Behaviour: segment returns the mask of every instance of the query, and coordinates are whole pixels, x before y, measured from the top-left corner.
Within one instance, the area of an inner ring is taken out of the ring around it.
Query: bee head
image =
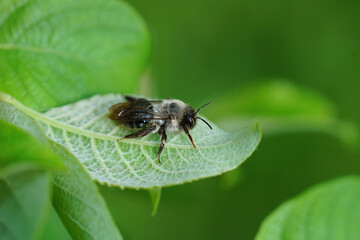
[[[185,126],[189,129],[193,129],[196,124],[197,113],[195,111],[192,107],[188,106],[185,110],[185,111],[181,124]]]
[[[196,111],[190,106],[188,106],[185,110],[185,111],[181,124],[187,128],[190,129],[194,128],[194,127],[196,124],[196,120],[199,119],[201,120],[208,125],[211,130],[212,128],[209,123],[208,123],[203,119],[199,117],[198,118],[198,113],[200,110],[201,109],[208,105],[212,103],[213,102],[209,102],[196,110]]]

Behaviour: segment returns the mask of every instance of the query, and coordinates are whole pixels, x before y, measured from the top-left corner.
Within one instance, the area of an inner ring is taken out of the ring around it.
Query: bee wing
[[[131,106],[131,103],[127,102],[123,103],[118,103],[113,105],[108,109],[110,113],[109,116],[110,119],[114,120],[118,120],[122,112],[123,112]]]
[[[127,122],[143,120],[165,120],[165,116],[164,116],[149,109],[152,103],[159,103],[163,101],[149,101],[145,99],[141,98],[125,97],[129,101],[124,103],[119,103],[112,105],[109,109],[110,113],[109,118],[113,120],[117,120],[121,122]]]
[[[108,108],[108,111],[111,112],[116,111],[118,109],[122,109],[126,108],[131,104],[129,103],[126,102],[122,103],[118,103],[113,105]]]

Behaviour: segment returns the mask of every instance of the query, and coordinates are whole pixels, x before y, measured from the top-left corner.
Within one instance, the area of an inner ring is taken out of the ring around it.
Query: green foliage
[[[112,95],[96,96],[76,103],[53,109],[43,114],[33,111],[7,95],[3,94],[0,97],[4,104],[3,113],[13,119],[17,119],[21,123],[21,116],[25,115],[35,120],[49,139],[56,142],[65,147],[74,154],[87,170],[92,178],[100,182],[123,187],[146,188],[178,184],[206,177],[217,175],[235,168],[251,155],[256,148],[260,140],[260,128],[258,124],[247,127],[237,133],[229,133],[225,132],[214,125],[211,131],[206,125],[201,123],[191,132],[198,148],[194,149],[185,134],[169,134],[168,139],[162,158],[163,164],[159,165],[157,161],[157,151],[159,147],[159,140],[157,135],[150,135],[141,139],[117,140],[131,131],[118,126],[114,120],[107,119],[107,108],[113,104],[125,100],[119,95]]]
[[[111,0],[81,0],[76,2],[69,0],[6,0],[0,2],[0,59],[1,73],[0,90],[9,93],[31,108],[41,110],[75,101],[94,94],[110,92],[133,92],[137,86],[136,80],[141,72],[148,57],[149,47],[149,36],[144,24],[138,16],[128,5],[121,1]]]
[[[46,139],[42,132],[40,127],[30,118],[3,102],[0,103],[1,111],[0,118],[1,118],[16,124],[30,132],[37,137],[37,139],[28,138],[32,141],[27,143],[27,148],[36,147],[35,140],[42,139],[45,141],[41,149],[36,148],[33,157],[41,163],[41,159],[45,161],[43,152],[51,151],[49,155],[58,157],[66,168],[54,169],[52,173],[53,193],[53,204],[70,235],[75,238],[86,239],[103,239],[109,236],[113,239],[122,239],[112,220],[110,215],[102,198],[93,182],[76,158],[64,148]],[[8,162],[12,159],[22,159],[27,155],[23,155],[22,151],[11,151],[11,149],[17,150],[18,141],[10,145],[8,143],[6,152],[12,152],[12,155],[6,155],[11,158]],[[24,135],[28,136],[28,134],[10,124],[4,124],[7,130],[2,132],[7,133],[10,127],[14,128],[13,134],[15,130]],[[26,145],[23,141],[19,141],[19,144]],[[51,164],[51,159],[48,157],[49,163],[46,164]]]
[[[61,168],[61,163],[57,156],[49,149],[47,145],[22,129],[0,119],[0,144],[1,148],[0,155],[0,233],[1,239],[32,239],[39,235],[40,228],[49,208],[50,186],[48,174],[44,169],[51,168]]]
[[[0,119],[0,144],[1,148],[0,155],[0,233],[1,239],[32,239],[39,235],[39,230],[46,215],[49,207],[50,187],[48,174],[44,169],[53,168],[62,169],[62,165],[58,157],[49,149],[47,145],[22,129]]]
[[[0,7],[0,239],[38,239],[52,199],[53,207],[42,239],[111,239],[122,238],[112,219],[111,214],[130,238],[148,239],[191,238],[202,239],[237,238],[252,239],[258,225],[276,203],[321,179],[349,172],[359,172],[356,153],[350,154],[319,132],[333,135],[358,149],[359,133],[356,124],[338,119],[358,119],[359,60],[358,3],[336,1],[332,3],[279,1],[270,2],[232,1],[219,3],[215,1],[191,1],[186,4],[178,2],[131,0],[143,13],[153,31],[155,48],[151,69],[141,83],[137,81],[148,59],[150,42],[146,27],[139,15],[124,2],[116,0],[2,0]],[[283,205],[265,220],[257,239],[358,239],[359,206],[359,177],[349,177],[318,186]],[[159,136],[155,134],[144,138],[116,141],[129,132],[106,117],[108,106],[124,100],[118,93],[151,95],[153,88],[163,98],[174,97],[196,105],[212,100],[216,103],[204,111],[211,120],[236,133],[228,133],[215,126],[213,132],[200,122],[192,132],[197,149],[193,148],[184,134],[171,134],[162,156],[163,164],[158,164],[156,155],[159,145]],[[161,195],[165,196],[157,216],[151,217],[145,191],[124,191],[94,184],[93,180],[122,187],[147,188],[150,195],[154,215],[158,208]],[[235,169],[257,148],[261,135],[259,124],[252,125],[254,117],[259,120],[267,137],[254,158],[240,169]],[[264,81],[263,76],[286,76],[291,81],[302,81],[297,85],[284,81]],[[182,183],[225,173],[221,177],[192,184]],[[322,96],[321,91],[336,101],[339,108]],[[102,190],[111,209],[107,208],[98,188]],[[309,91],[299,85],[316,89],[320,92]],[[331,28],[325,30],[323,22],[330,23]],[[172,188],[160,188],[175,184],[182,185]]]
[[[20,1],[0,2],[0,11],[5,13],[0,20],[0,59],[2,77],[0,83],[1,96],[0,107],[0,118],[21,128],[15,135],[7,125],[3,133],[2,144],[7,150],[3,152],[3,164],[12,164],[11,159],[15,159],[11,151],[22,153],[18,160],[45,162],[49,164],[53,154],[60,158],[65,168],[52,171],[53,195],[53,205],[66,229],[73,239],[121,239],[121,236],[113,222],[104,202],[92,180],[124,187],[137,187],[152,188],[153,215],[159,204],[161,189],[155,186],[172,185],[220,174],[238,166],[254,151],[261,138],[258,123],[236,134],[229,134],[214,126],[213,132],[203,125],[192,133],[198,148],[194,150],[185,135],[169,135],[169,142],[163,155],[163,164],[158,166],[156,154],[159,145],[157,136],[150,136],[142,139],[118,141],[117,139],[130,131],[120,128],[106,117],[108,107],[112,104],[124,100],[120,95],[109,95],[97,96],[58,108],[53,108],[45,113],[39,113],[52,107],[70,103],[98,93],[119,92],[134,92],[137,86],[137,81],[148,55],[149,37],[142,21],[125,3],[112,0],[104,1],[95,0],[87,1]],[[24,145],[34,141],[33,148]],[[19,151],[23,147],[27,150]]]
[[[43,170],[27,168],[17,168],[16,170],[8,171],[0,175],[0,233],[1,239],[12,240],[21,240],[34,239],[39,233],[39,229],[46,214],[50,203],[49,200],[50,194],[49,187],[48,174]]]
[[[270,81],[261,83],[245,88],[235,90],[231,93],[221,97],[213,108],[209,109],[209,116],[218,121],[220,125],[229,130],[236,130],[240,126],[256,119],[260,121],[263,131],[265,135],[285,134],[291,132],[302,132],[306,131],[315,132],[323,132],[337,137],[346,144],[355,145],[359,142],[359,129],[353,123],[342,121],[338,119],[335,106],[327,99],[320,94],[310,90],[296,86],[288,81],[280,80],[272,80]]]
[[[78,100],[96,93],[119,92],[134,92],[137,87],[137,79],[141,73],[147,60],[149,51],[149,37],[144,23],[134,11],[124,2],[112,0],[103,1],[97,0],[66,1],[54,0],[38,0],[32,1],[24,0],[0,1],[0,61],[1,69],[0,90],[14,96],[24,104],[36,110],[42,110]],[[122,239],[113,222],[102,198],[98,193],[95,185],[75,157],[62,147],[51,143],[51,149],[59,156],[66,167],[61,170],[53,172],[53,204],[71,236],[83,239]],[[33,139],[35,136],[47,146],[49,142],[36,121],[3,102],[0,105],[0,118],[10,122],[31,133],[34,137],[23,131],[15,136],[6,125],[1,144],[6,150],[1,153],[3,165],[13,163],[14,160],[44,162],[49,165],[51,161],[48,149]],[[28,144],[18,159],[14,159],[14,153],[26,144]]]
[[[270,215],[263,223],[255,240],[290,240],[295,239],[300,240],[304,239],[311,240],[331,240],[346,239],[351,240],[360,239],[360,228],[357,226],[360,221],[360,177],[354,176],[337,179],[314,187],[297,197],[283,204]]]
[[[66,167],[66,171],[57,171],[53,172],[53,204],[63,223],[73,239],[122,239],[122,238],[113,221],[104,201],[98,191],[95,185],[83,167],[74,156],[62,147],[54,143],[52,146],[53,151],[61,158]]]
[[[36,166],[51,167],[57,167],[61,166],[60,160],[47,148],[45,144],[41,142],[37,139],[27,132],[5,121],[0,119],[0,143],[1,147],[0,156],[0,169],[17,164],[23,164]]]
[[[66,230],[53,206],[51,206],[50,209],[49,215],[44,226],[43,230],[42,235],[39,239],[44,240],[49,240],[47,239],[56,240],[70,240],[72,239],[69,234]]]
[[[230,94],[226,97],[225,95],[221,102],[217,102],[218,105],[219,117],[225,115],[225,117],[234,114],[242,114],[244,117],[249,116],[277,117],[281,118],[294,117],[307,117],[317,119],[324,119],[333,118],[335,114],[334,106],[326,99],[319,94],[314,92],[297,86],[285,80],[271,80],[243,89],[237,89],[234,94]]]

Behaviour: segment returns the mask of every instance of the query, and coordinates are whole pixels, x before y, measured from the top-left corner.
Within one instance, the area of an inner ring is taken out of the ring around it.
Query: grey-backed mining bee
[[[125,136],[122,138],[133,138],[142,137],[152,133],[158,132],[161,136],[161,140],[160,147],[158,151],[158,160],[161,164],[160,157],[167,140],[166,132],[179,132],[183,130],[189,138],[195,149],[196,147],[188,130],[195,127],[198,118],[208,125],[211,130],[213,128],[206,121],[198,116],[199,110],[212,103],[210,102],[204,105],[196,110],[192,107],[179,100],[172,99],[166,100],[147,100],[143,98],[136,98],[129,96],[125,96],[126,102],[114,104],[109,109],[109,118],[117,121],[124,126],[133,129],[137,129],[142,128],[142,129],[134,133]]]

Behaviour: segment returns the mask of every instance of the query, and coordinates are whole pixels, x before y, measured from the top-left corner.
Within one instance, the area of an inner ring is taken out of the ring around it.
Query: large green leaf
[[[117,91],[126,92],[133,92],[137,86],[137,80],[148,57],[149,47],[149,36],[144,24],[138,15],[125,2],[114,0],[1,0],[0,5],[0,90],[14,96],[27,106],[40,110],[78,100],[96,93],[101,93]]]
[[[295,85],[289,82],[282,80],[270,80],[270,81],[245,88],[237,89],[216,101],[212,108],[208,109],[209,115],[225,128],[229,130],[237,130],[241,125],[246,124],[255,118],[259,120],[265,135],[269,135],[303,131],[322,132],[336,136],[348,144],[356,145],[359,140],[359,130],[355,124],[339,120],[335,107],[330,101],[320,94],[310,90]]]
[[[53,109],[43,114],[33,111],[7,95],[3,94],[0,97],[4,114],[7,118],[20,119],[23,115],[33,118],[39,125],[48,138],[64,146],[75,155],[87,170],[91,177],[99,182],[122,187],[147,188],[177,184],[217,175],[235,168],[247,159],[257,147],[261,136],[259,124],[246,127],[236,133],[227,133],[213,125],[213,131],[201,122],[191,133],[198,148],[194,149],[185,134],[169,134],[167,144],[162,155],[162,165],[157,162],[157,151],[159,147],[159,136],[155,134],[139,139],[117,140],[132,131],[119,127],[116,123],[107,118],[107,108],[113,104],[125,100],[119,95],[100,95],[62,107]]]
[[[32,239],[39,234],[39,228],[50,204],[49,198],[50,198],[48,175],[44,170],[33,169],[29,168],[17,168],[2,173],[0,176],[0,238],[3,240],[25,240]]]
[[[356,176],[351,176],[338,179],[316,186],[307,191],[303,194],[285,203],[272,213],[263,223],[255,240],[313,240],[355,240],[360,239],[360,230],[359,226],[360,218],[360,177]]]

